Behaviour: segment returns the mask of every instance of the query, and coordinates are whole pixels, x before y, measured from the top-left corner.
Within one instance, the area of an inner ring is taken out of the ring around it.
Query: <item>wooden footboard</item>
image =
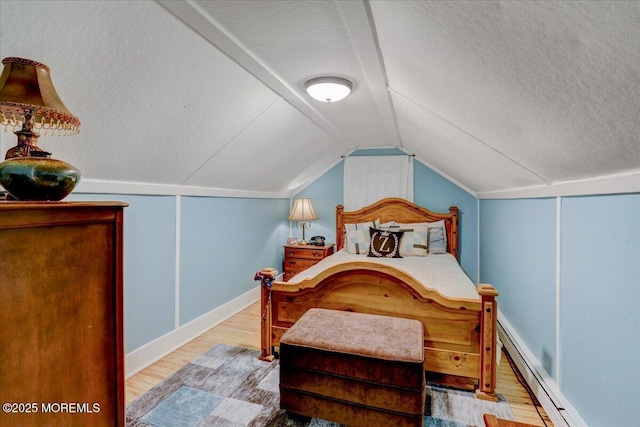
[[[279,345],[280,336],[290,327],[310,308],[322,308],[408,318],[420,320],[424,324],[425,370],[438,374],[472,379],[476,385],[476,393],[479,398],[495,399],[496,355],[496,340],[497,292],[491,285],[478,285],[479,299],[452,299],[425,288],[412,277],[392,267],[360,262],[353,262],[332,267],[315,277],[293,284],[275,281],[263,282],[261,309],[263,314],[261,326],[262,342],[261,359],[273,358],[273,348]]]

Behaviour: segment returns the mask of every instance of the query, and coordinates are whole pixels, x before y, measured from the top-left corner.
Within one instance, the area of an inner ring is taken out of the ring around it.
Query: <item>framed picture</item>
[[[290,237],[288,238],[287,239],[287,245],[297,245],[298,242],[296,238]]]

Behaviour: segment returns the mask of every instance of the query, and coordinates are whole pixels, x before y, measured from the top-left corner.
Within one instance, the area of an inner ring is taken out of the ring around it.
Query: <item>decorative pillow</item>
[[[345,224],[347,252],[353,254],[368,254],[369,250],[369,245],[370,239],[369,228],[379,228],[379,219],[375,220],[376,221],[353,224]]]
[[[428,239],[428,254],[443,254],[447,252],[447,244],[445,226],[444,220],[443,220],[432,223],[429,223],[427,231]]]
[[[371,241],[370,248],[368,256],[373,257],[402,258],[400,254],[400,243],[404,232],[400,231],[380,230],[373,227],[369,229]]]
[[[404,224],[393,221],[387,223],[381,224],[380,228],[384,230],[399,231],[404,231],[400,246],[400,254],[402,257],[413,256],[426,256],[428,252],[428,241],[427,239],[428,223],[414,223]]]

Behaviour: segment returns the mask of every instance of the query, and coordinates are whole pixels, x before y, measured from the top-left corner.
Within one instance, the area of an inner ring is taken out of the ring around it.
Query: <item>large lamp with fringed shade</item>
[[[71,114],[58,95],[51,80],[49,67],[41,63],[23,58],[10,57],[2,60],[3,68],[0,78],[0,123],[4,131],[12,130],[17,136],[17,145],[7,151],[4,162],[0,163],[0,183],[12,197],[18,200],[57,201],[67,196],[79,181],[81,173],[74,166],[64,161],[51,158],[51,154],[37,146],[41,131],[45,135],[73,135],[79,132],[80,120]]]
[[[305,238],[305,230],[311,226],[307,221],[319,219],[315,212],[309,198],[300,198],[295,200],[292,210],[288,219],[294,221],[298,221],[297,227],[302,229],[302,239],[298,244],[307,245],[308,243]]]

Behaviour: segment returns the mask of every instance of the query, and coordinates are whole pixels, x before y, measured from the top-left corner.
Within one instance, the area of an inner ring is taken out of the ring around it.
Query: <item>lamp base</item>
[[[18,141],[17,145],[9,149],[6,153],[5,159],[8,159],[18,157],[27,157],[31,156],[38,157],[47,157],[51,154],[43,150],[37,145],[38,139],[40,135],[31,129],[31,123],[25,122],[21,130],[14,132],[18,136]]]
[[[9,194],[18,200],[25,201],[59,201],[69,195],[79,181],[81,174],[77,168],[66,162],[46,157],[30,156],[28,157],[15,157],[0,163],[0,184],[6,189]]]

